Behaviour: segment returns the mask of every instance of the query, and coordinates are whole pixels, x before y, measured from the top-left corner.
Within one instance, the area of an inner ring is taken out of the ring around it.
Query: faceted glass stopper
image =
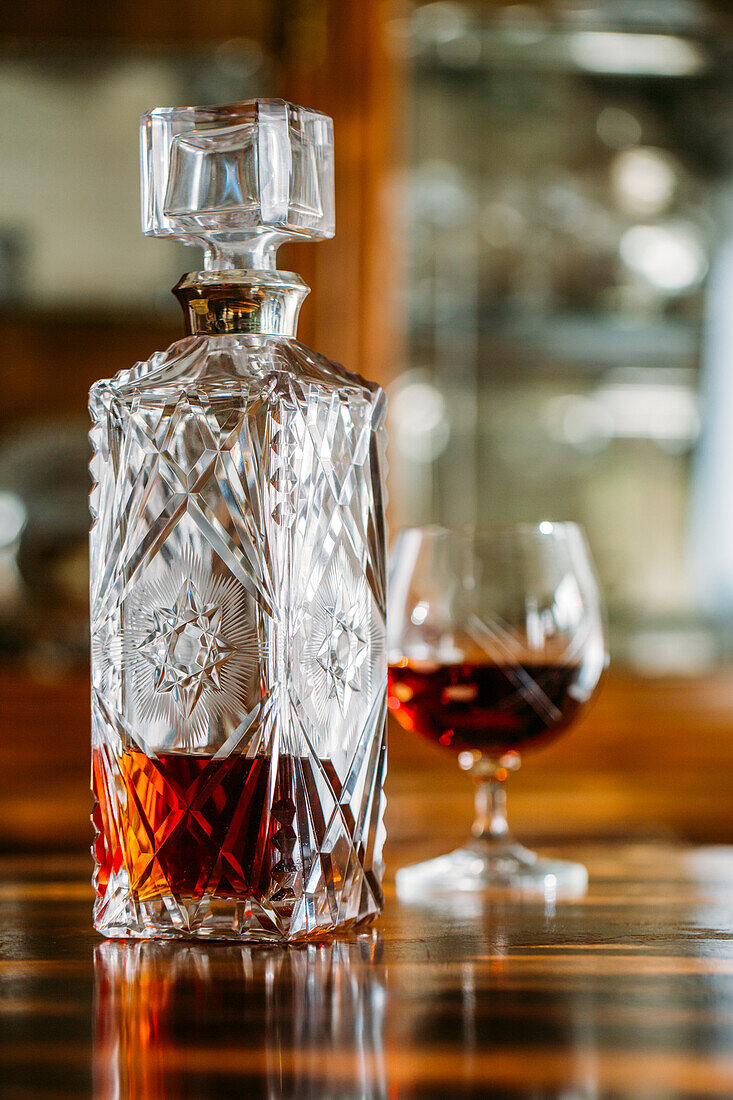
[[[320,113],[277,100],[253,100],[220,107],[155,108],[141,117],[142,205],[143,230],[146,235],[172,237],[207,248],[207,266],[273,268],[275,248],[288,238],[328,238],[334,235],[333,135],[331,119]]]

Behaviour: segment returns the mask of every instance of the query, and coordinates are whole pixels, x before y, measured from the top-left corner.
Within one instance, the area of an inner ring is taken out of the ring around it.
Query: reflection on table
[[[286,950],[217,944],[184,944],[147,941],[102,943],[94,951],[94,1097],[99,1100],[116,1097],[168,1100],[184,1096],[208,1097],[227,1094],[227,1084],[245,1077],[260,1083],[256,1094],[279,1099],[387,1100],[387,1084],[383,1039],[386,977],[382,939],[373,931],[350,940]]]

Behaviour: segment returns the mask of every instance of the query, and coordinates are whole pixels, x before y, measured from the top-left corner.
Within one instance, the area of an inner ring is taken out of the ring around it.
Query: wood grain
[[[90,929],[88,689],[84,681],[54,683],[6,673],[0,679],[0,1098],[11,1100],[63,1097],[126,1098],[317,1097],[321,1100],[470,1097],[733,1096],[733,847],[716,843],[694,848],[669,835],[719,841],[733,836],[730,778],[733,755],[733,675],[695,681],[642,681],[616,674],[609,679],[594,710],[577,729],[529,760],[512,782],[510,805],[518,830],[588,864],[592,879],[588,897],[553,908],[527,904],[461,902],[452,906],[408,907],[395,898],[392,872],[404,862],[446,849],[464,835],[470,817],[469,792],[450,755],[393,730],[388,788],[389,824],[387,907],[375,928],[353,939],[288,951],[209,945],[116,944],[99,940]]]
[[[372,929],[351,939],[291,950],[214,945],[124,944],[100,940],[89,930],[88,861],[80,857],[8,856],[0,859],[0,1093],[9,1100],[45,1097],[145,1098],[284,1097],[348,1098],[533,1096],[552,1097],[733,1096],[733,848],[642,843],[564,848],[587,861],[592,886],[585,900],[553,906],[503,903],[410,908],[398,902],[390,885],[384,918]],[[395,847],[393,864],[405,856]]]

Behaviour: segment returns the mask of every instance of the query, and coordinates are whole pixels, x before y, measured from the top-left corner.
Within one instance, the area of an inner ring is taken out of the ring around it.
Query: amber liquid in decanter
[[[139,751],[125,751],[115,764],[125,788],[124,804],[131,810],[122,816],[111,809],[107,796],[105,750],[97,749],[93,755],[93,787],[97,802],[94,813],[98,833],[94,851],[98,863],[97,894],[103,895],[111,876],[126,868],[131,889],[141,901],[171,894],[194,899],[207,895],[225,898],[269,896],[271,904],[291,899],[296,866],[292,858],[296,837],[295,829],[294,772],[302,777],[310,771],[310,760],[281,754],[275,765],[272,758],[261,753],[252,757],[233,755],[219,759],[195,753],[169,752],[150,757]],[[332,775],[333,769],[323,760],[319,766]]]

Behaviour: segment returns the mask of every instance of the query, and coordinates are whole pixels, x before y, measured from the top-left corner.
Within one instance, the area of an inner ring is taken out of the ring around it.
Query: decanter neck
[[[295,337],[299,310],[310,289],[298,276],[289,272],[235,269],[223,271],[200,271],[186,274],[172,290],[183,308],[187,335],[214,335],[242,333]]]

